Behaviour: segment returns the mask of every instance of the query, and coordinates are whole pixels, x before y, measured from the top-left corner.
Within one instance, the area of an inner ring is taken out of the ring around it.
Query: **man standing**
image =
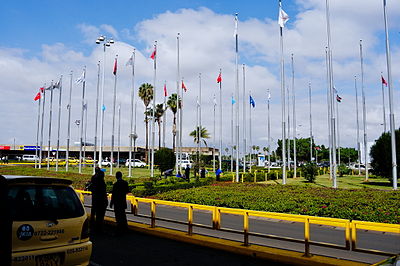
[[[117,180],[115,184],[114,182],[112,193],[110,205],[111,209],[114,205],[115,219],[116,217],[117,227],[117,233],[122,233],[127,230],[127,220],[125,210],[127,208],[126,199],[126,194],[129,193],[129,188],[128,183],[124,180],[122,178],[122,173],[118,171],[117,173],[116,171],[116,178]]]
[[[92,177],[89,189],[92,193],[92,208],[90,220],[91,222],[91,226],[95,225],[95,229],[99,232],[103,231],[102,230],[105,213],[108,203],[106,188],[104,177],[104,172],[98,167],[95,168],[95,173]]]
[[[190,182],[190,169],[189,165],[186,165],[185,172],[185,177],[188,182]]]

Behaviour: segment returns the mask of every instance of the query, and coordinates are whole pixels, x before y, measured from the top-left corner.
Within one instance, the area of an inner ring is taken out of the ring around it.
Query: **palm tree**
[[[173,135],[173,149],[175,152],[176,134],[176,115],[178,108],[178,104],[180,109],[181,107],[181,101],[179,97],[179,101],[177,100],[178,98],[177,94],[175,93],[169,96],[167,103],[167,105],[173,113],[173,127],[172,131]]]
[[[140,97],[143,102],[145,106],[145,110],[144,115],[145,113],[146,132],[146,154],[145,152],[146,162],[147,160],[148,140],[148,122],[149,122],[147,109],[150,102],[153,98],[153,87],[151,84],[147,83],[143,83],[139,88],[138,96]]]
[[[203,141],[205,145],[206,147],[207,145],[205,139],[209,139],[210,137],[210,136],[206,128],[205,127],[201,127],[201,130],[200,127],[196,127],[196,129],[192,131],[189,135],[194,138],[194,142],[197,143],[199,143],[199,139]],[[198,134],[201,137],[199,138],[198,139]]]
[[[155,113],[155,122],[157,122],[158,128],[159,147],[159,150],[161,147],[161,128],[162,118],[166,109],[164,109],[164,107],[163,103],[156,105]],[[147,116],[148,116],[152,117],[153,113],[152,107],[147,110]]]

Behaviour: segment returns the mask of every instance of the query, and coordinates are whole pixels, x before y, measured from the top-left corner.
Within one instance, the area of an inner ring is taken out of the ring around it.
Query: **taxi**
[[[72,181],[64,179],[41,177],[13,176],[6,176],[9,190],[8,195],[13,223],[12,228],[12,265],[46,265],[50,266],[73,265],[88,265],[92,250],[92,244],[89,240],[89,223],[87,214],[80,199],[80,195],[71,187]]]

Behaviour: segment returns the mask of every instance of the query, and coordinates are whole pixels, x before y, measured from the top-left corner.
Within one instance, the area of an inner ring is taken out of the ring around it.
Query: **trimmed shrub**
[[[155,152],[154,157],[155,164],[158,165],[158,169],[159,168],[161,173],[162,173],[167,170],[172,169],[174,168],[176,160],[174,152],[173,153],[172,149],[165,148],[161,148]]]
[[[304,175],[304,178],[309,182],[315,182],[315,179],[318,173],[318,169],[315,163],[308,163],[302,166],[302,171]]]

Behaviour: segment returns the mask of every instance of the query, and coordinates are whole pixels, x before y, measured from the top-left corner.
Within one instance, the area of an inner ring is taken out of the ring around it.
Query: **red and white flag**
[[[386,81],[382,75],[381,76],[381,80],[383,85],[388,86],[387,82]]]
[[[39,89],[41,93],[44,93],[45,89],[46,88],[42,87]]]
[[[167,97],[168,96],[167,91],[166,84],[164,84],[164,96]]]
[[[217,78],[217,83],[221,83],[222,81],[222,77],[220,72]]]
[[[154,48],[154,49],[150,57],[150,58],[154,60],[156,56],[156,48]]]
[[[34,101],[36,101],[40,99],[41,99],[41,92],[38,92],[34,98]],[[41,89],[42,89],[42,88],[41,87]]]
[[[182,90],[183,88],[186,93],[187,91],[187,89],[183,81],[182,82]]]
[[[113,70],[113,74],[116,75],[117,73],[117,58],[115,58],[114,66]]]

